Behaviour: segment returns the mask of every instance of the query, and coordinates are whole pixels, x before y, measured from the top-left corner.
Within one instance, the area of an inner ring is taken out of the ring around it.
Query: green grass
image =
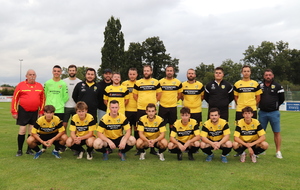
[[[282,151],[284,159],[280,160],[275,157],[275,146],[273,140],[273,135],[270,127],[268,127],[267,134],[267,141],[270,145],[266,155],[259,156],[257,164],[251,163],[248,156],[246,163],[240,163],[238,158],[232,156],[236,153],[232,152],[228,158],[229,163],[225,164],[221,163],[219,156],[221,152],[216,150],[214,160],[210,163],[205,163],[205,157],[201,151],[195,155],[195,161],[189,161],[186,154],[181,162],[177,161],[176,155],[165,152],[166,161],[162,162],[154,155],[147,154],[145,160],[140,161],[137,156],[134,156],[135,150],[133,149],[127,153],[127,160],[122,163],[115,152],[109,156],[109,161],[102,161],[102,154],[96,153],[93,160],[89,161],[85,159],[77,160],[69,150],[62,154],[62,159],[57,159],[51,155],[52,147],[38,159],[34,161],[33,156],[28,155],[24,155],[20,157],[15,157],[17,146],[16,140],[19,127],[15,125],[15,121],[11,116],[9,111],[10,107],[10,103],[0,103],[1,127],[2,134],[0,140],[0,189],[112,189],[110,190],[120,189],[220,189],[299,189],[300,179],[299,149],[300,145],[299,137],[300,133],[299,122],[300,124],[299,112],[281,112],[282,140]],[[230,127],[232,132],[234,131],[233,118],[234,114],[234,110],[230,110]],[[207,109],[203,110],[203,118],[207,117]]]

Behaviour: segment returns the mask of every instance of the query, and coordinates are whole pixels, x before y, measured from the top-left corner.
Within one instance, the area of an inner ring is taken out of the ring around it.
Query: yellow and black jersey
[[[202,128],[202,132],[201,130],[200,136],[205,137],[214,142],[218,142],[222,140],[222,139],[225,135],[229,135],[230,133],[230,129],[226,120],[220,118],[218,124],[214,125],[211,121],[210,119],[204,123],[203,127]]]
[[[129,94],[129,101],[127,105],[125,107],[125,111],[136,112],[137,110],[137,103],[135,99],[133,97],[133,90],[135,82],[136,81],[133,81],[127,80],[123,82],[122,85],[126,86],[128,90]]]
[[[97,122],[91,114],[87,113],[85,118],[84,120],[80,120],[79,116],[76,114],[72,117],[69,130],[71,131],[75,131],[76,136],[81,137],[87,134],[91,131],[92,131],[96,130],[96,126]]]
[[[103,99],[108,101],[107,105],[109,105],[109,102],[112,100],[117,100],[119,103],[119,112],[125,114],[125,99],[129,99],[129,93],[126,86],[121,85],[117,86],[110,85],[105,88]],[[108,114],[110,111],[108,106],[107,111]]]
[[[112,139],[116,139],[122,136],[123,136],[123,130],[128,131],[126,130],[130,129],[130,125],[125,115],[120,113],[119,114],[116,118],[112,118],[109,113],[106,113],[102,118],[99,123],[99,125],[96,130],[104,134],[107,138]]]
[[[63,127],[62,120],[60,120],[60,118],[54,115],[51,121],[49,123],[46,119],[45,116],[41,116],[36,122],[31,132],[34,134],[49,134],[61,132],[65,131],[65,128]]]
[[[257,119],[253,119],[252,117],[252,121],[250,124],[246,124],[243,118],[238,121],[238,125],[236,127],[234,135],[235,137],[239,137],[241,139],[245,142],[250,143],[257,140],[260,136],[265,135],[265,131],[264,130]]]
[[[181,121],[181,119],[180,119],[176,121],[171,129],[171,134],[169,135],[184,143],[191,139],[196,135],[200,135],[199,125],[198,124],[196,120],[192,119],[191,118],[189,122],[187,125],[183,125]]]
[[[201,82],[197,81],[193,83],[192,84],[187,81],[182,83],[182,87],[183,103],[184,106],[190,108],[192,114],[193,113],[198,113],[202,112],[202,98],[200,97],[204,96],[204,90],[205,90],[203,85]]]
[[[180,81],[178,79],[174,78],[171,80],[169,80],[165,78],[164,78],[159,81],[162,91],[162,93],[160,101],[160,105],[166,108],[175,107],[177,106],[178,97],[178,93],[181,93],[182,91],[182,85]]]
[[[237,96],[238,96],[237,103],[236,111],[241,112],[244,107],[249,106],[255,111],[257,110],[256,101],[256,95],[258,95],[262,94],[262,91],[259,85],[256,81],[252,80],[247,81],[239,80],[234,85],[234,95]]]
[[[139,131],[143,131],[146,138],[150,140],[155,139],[161,134],[161,133],[166,132],[166,128],[164,124],[163,123],[163,119],[159,116],[156,115],[154,120],[150,122],[147,115],[145,115],[141,117],[138,122],[138,126],[137,130]]]
[[[146,110],[146,106],[150,103],[156,104],[157,102],[156,94],[162,91],[158,80],[154,79],[155,78],[145,79],[144,78],[137,81],[136,82],[134,86],[133,93],[138,95],[137,105],[137,109],[144,110]]]

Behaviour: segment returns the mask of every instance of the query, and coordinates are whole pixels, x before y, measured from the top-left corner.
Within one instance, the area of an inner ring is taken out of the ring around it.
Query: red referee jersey
[[[39,114],[43,114],[43,111],[45,102],[45,98],[43,86],[40,83],[36,82],[33,84],[29,84],[26,79],[26,81],[20,82],[17,86],[14,92],[14,93],[11,106],[11,114],[16,115],[18,111],[18,105],[22,106],[26,111],[35,111],[39,110]]]

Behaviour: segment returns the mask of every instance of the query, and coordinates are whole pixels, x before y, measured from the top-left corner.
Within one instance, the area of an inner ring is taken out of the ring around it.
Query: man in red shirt
[[[16,120],[16,124],[20,126],[17,140],[18,142],[18,150],[16,156],[22,156],[23,152],[22,151],[23,143],[24,143],[27,125],[28,125],[28,136],[29,136],[32,128],[36,121],[38,117],[43,115],[43,110],[45,102],[45,98],[44,93],[43,86],[39,83],[35,81],[36,77],[35,71],[30,69],[26,74],[26,80],[21,82],[16,86],[13,97],[11,105],[11,109],[12,117]],[[35,155],[28,147],[26,154]]]

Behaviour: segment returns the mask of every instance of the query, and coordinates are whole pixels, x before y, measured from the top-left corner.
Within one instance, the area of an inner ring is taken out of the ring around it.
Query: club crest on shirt
[[[95,87],[94,85],[94,91],[98,90],[97,89],[96,85]]]
[[[119,88],[119,91],[122,92],[122,88]]]
[[[274,89],[275,89],[275,85],[271,85],[271,88]]]
[[[61,89],[62,87],[62,85],[60,85],[57,87]]]
[[[195,88],[198,89],[198,85],[195,85]]]
[[[251,128],[254,129],[254,124],[253,125],[252,123]]]
[[[221,85],[221,88],[224,89],[225,89],[225,85]]]
[[[55,126],[55,122],[52,122],[51,124],[54,128]]]
[[[215,83],[214,85],[213,83],[211,89],[213,89],[214,91],[215,87]]]
[[[254,84],[255,83],[250,83],[250,86],[253,86]]]
[[[171,83],[174,85],[177,83],[175,81]]]
[[[220,130],[221,129],[221,125],[218,125],[218,129]]]
[[[152,86],[154,83],[154,81],[151,81]]]
[[[120,124],[120,118],[119,118],[116,120],[118,124],[119,122]]]
[[[158,124],[157,122],[154,122],[154,123],[155,128]]]

